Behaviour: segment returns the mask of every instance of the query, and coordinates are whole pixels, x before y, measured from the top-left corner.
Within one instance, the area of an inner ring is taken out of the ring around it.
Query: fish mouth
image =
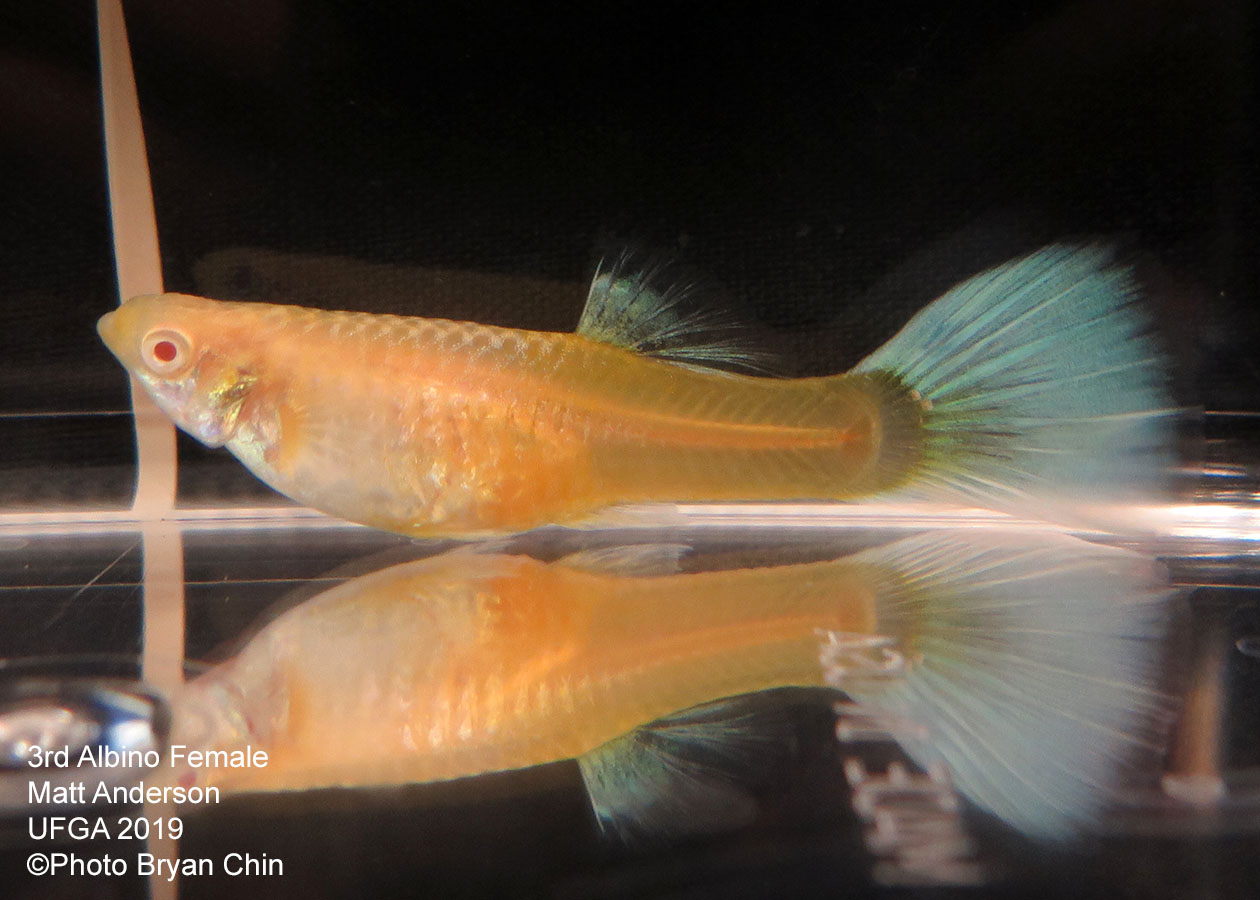
[[[96,329],[101,339],[109,350],[116,356],[120,356],[117,344],[117,322],[118,318],[116,310],[101,316],[96,325]]]

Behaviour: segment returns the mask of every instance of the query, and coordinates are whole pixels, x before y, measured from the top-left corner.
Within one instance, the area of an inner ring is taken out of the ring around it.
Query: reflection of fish
[[[912,538],[833,562],[692,574],[624,575],[593,559],[543,564],[524,557],[457,553],[394,567],[343,584],[271,621],[237,656],[192,682],[173,705],[173,741],[191,747],[264,749],[271,757],[266,768],[201,770],[183,775],[229,792],[433,781],[578,757],[596,810],[606,823],[651,822],[654,810],[708,799],[714,780],[686,769],[688,754],[721,758],[721,748],[748,739],[738,724],[713,713],[675,715],[679,711],[728,696],[780,686],[823,686],[820,650],[828,635],[889,635],[908,668],[899,678],[856,667],[844,689],[864,702],[913,718],[928,730],[906,748],[919,759],[939,756],[952,766],[963,793],[1033,834],[1059,835],[1103,805],[1119,764],[1153,734],[1162,701],[1148,688],[1163,622],[1165,592],[1154,566],[1133,555],[1055,536],[959,538]]]
[[[411,534],[473,534],[576,521],[601,508],[625,502],[850,498],[903,487],[1008,507],[1033,495],[1069,500],[1151,482],[1160,467],[1168,424],[1161,369],[1131,303],[1134,287],[1103,248],[1059,246],[981,274],[948,292],[847,375],[792,380],[750,377],[705,367],[748,359],[723,342],[699,336],[705,322],[679,311],[683,291],[661,287],[659,274],[623,271],[624,261],[596,276],[577,334],[527,332],[439,320],[329,312],[263,304],[222,303],[177,294],[134,298],[100,320],[99,331],[112,351],[181,427],[211,446],[225,445],[263,480],[296,499],[356,521]]]

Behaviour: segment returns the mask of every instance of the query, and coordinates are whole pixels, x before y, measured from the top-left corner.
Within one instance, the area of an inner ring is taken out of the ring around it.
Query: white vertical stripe
[[[131,385],[137,444],[137,478],[133,512],[143,523],[144,644],[142,668],[144,679],[169,698],[183,681],[184,587],[182,537],[177,524],[162,522],[175,505],[176,463],[174,428],[133,379]],[[107,172],[120,302],[138,294],[162,293],[163,283],[150,178],[133,70],[120,0],[98,0],[97,8]],[[178,895],[178,882],[150,877],[149,892],[153,899],[172,900]],[[149,848],[153,854],[173,860],[179,854],[177,841],[150,839]],[[145,806],[149,817],[161,816],[165,808]]]

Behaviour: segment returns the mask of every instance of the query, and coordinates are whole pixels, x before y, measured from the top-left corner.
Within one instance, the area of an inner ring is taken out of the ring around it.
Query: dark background
[[[125,5],[149,150],[167,288],[216,296],[468,319],[527,328],[571,329],[597,256],[620,241],[664,252],[707,276],[789,375],[844,371],[952,282],[1053,239],[1104,233],[1140,255],[1183,403],[1220,411],[1260,411],[1260,363],[1256,363],[1257,172],[1254,12],[1245,0],[1127,0],[770,4],[751,11],[728,4],[599,3],[572,10],[527,4],[366,2],[362,0],[129,0]],[[775,785],[764,822],[735,837],[669,848],[610,848],[595,839],[573,765],[392,793],[244,801],[200,823],[189,854],[253,848],[289,859],[291,875],[274,882],[185,882],[185,896],[588,896],[749,897],[869,895],[867,863],[838,773],[826,703],[800,711],[802,760]],[[117,301],[108,221],[93,3],[83,0],[0,0],[0,510],[130,503],[133,448],[125,378],[92,327]],[[1255,896],[1255,836],[1102,842],[1083,853],[1025,848],[988,822],[978,832],[1015,871],[994,896]],[[24,648],[34,654],[106,647],[123,656],[137,652],[136,548],[124,538],[102,537],[88,547],[0,545],[11,585],[47,570],[56,612]],[[189,541],[190,618],[204,654],[272,599],[282,580],[309,580],[349,552],[345,546],[300,559],[251,535],[249,553],[221,571],[205,561],[224,548]],[[272,497],[222,451],[213,454],[181,436],[181,501],[192,504]],[[138,882],[28,881],[0,887],[5,896],[145,896]],[[68,630],[79,584],[105,569],[92,623]],[[6,598],[6,622],[37,620],[34,601]],[[1255,608],[1230,634],[1255,634]],[[1242,726],[1233,744],[1253,745]]]
[[[775,4],[739,13],[723,4],[599,3],[568,12],[496,3],[375,3],[330,0],[132,0],[126,6],[151,162],[167,288],[219,296],[463,318],[525,327],[571,329],[598,253],[622,241],[670,254],[710,278],[788,375],[843,370],[868,353],[949,283],[1049,240],[1103,233],[1156,262],[1151,298],[1187,404],[1218,410],[1260,409],[1260,368],[1254,360],[1258,245],[1253,12],[1242,0],[828,4]],[[126,409],[125,378],[94,336],[93,320],[116,302],[106,210],[93,4],[75,0],[23,3],[0,3],[0,290],[5,316],[0,349],[0,504],[31,507],[127,501],[131,426],[125,416],[32,418],[30,414]],[[183,502],[268,495],[221,452],[209,456],[183,437]]]
[[[460,318],[548,330],[572,328],[599,252],[621,241],[666,252],[708,276],[789,375],[841,371],[872,350],[951,282],[1053,239],[1098,234],[1116,237],[1148,261],[1152,306],[1186,403],[1212,410],[1260,411],[1260,366],[1255,359],[1258,242],[1254,11],[1245,0],[771,4],[754,13],[726,4],[596,3],[568,12],[513,3],[367,3],[362,0],[135,0],[125,3],[150,154],[167,288],[216,296]],[[94,335],[94,320],[117,303],[106,201],[93,4],[84,0],[0,0],[0,510],[129,503],[133,451],[125,376]],[[185,884],[187,896],[250,895],[498,895],[711,897],[841,896],[863,884],[866,864],[829,756],[808,766],[760,828],[730,840],[647,853],[611,851],[594,840],[572,767],[491,780],[476,804],[454,786],[431,786],[374,799],[325,797],[318,808],[279,800],[228,810],[200,831],[202,847],[289,853],[294,877],[275,882]],[[1111,842],[1082,857],[1012,852],[1026,879],[1010,891],[1069,896],[1245,896],[1254,892],[1255,839]],[[209,453],[181,436],[181,500],[191,504],[271,496],[223,452]],[[93,633],[47,632],[31,652],[111,644],[118,653],[134,652],[134,587],[134,552],[108,578],[131,605]],[[111,537],[74,560],[61,599],[129,546]],[[206,597],[190,614],[199,627],[220,616],[218,577],[191,565]],[[817,753],[838,755],[826,709],[803,716]],[[41,557],[31,549],[5,557],[13,583]],[[15,895],[85,888],[84,882],[25,883]],[[138,884],[98,884],[126,896],[144,893]]]

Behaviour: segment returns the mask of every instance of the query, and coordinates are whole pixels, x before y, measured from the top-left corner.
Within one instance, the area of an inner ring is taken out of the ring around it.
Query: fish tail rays
[[[983,809],[1030,836],[1058,840],[1098,825],[1123,782],[1160,757],[1175,707],[1171,698],[1159,690],[1171,594],[1160,565],[1138,555],[1055,534],[958,536],[928,534],[867,551],[854,558],[888,572],[879,612],[881,631],[896,638],[895,655],[902,664],[895,677],[873,678],[834,667],[828,679],[861,705],[921,727],[897,738],[908,754],[920,765],[945,762],[959,791]]]
[[[1117,264],[1108,246],[1094,245],[1054,245],[987,271],[955,287],[913,318],[896,336],[857,366],[855,372],[895,380],[920,408],[921,429],[913,433],[920,460],[905,488],[913,495],[978,503],[984,506],[1062,519],[1059,509],[1083,509],[1093,519],[1101,506],[1158,494],[1170,468],[1173,430],[1178,410],[1169,402],[1166,366],[1137,303],[1138,289],[1129,267]]]

